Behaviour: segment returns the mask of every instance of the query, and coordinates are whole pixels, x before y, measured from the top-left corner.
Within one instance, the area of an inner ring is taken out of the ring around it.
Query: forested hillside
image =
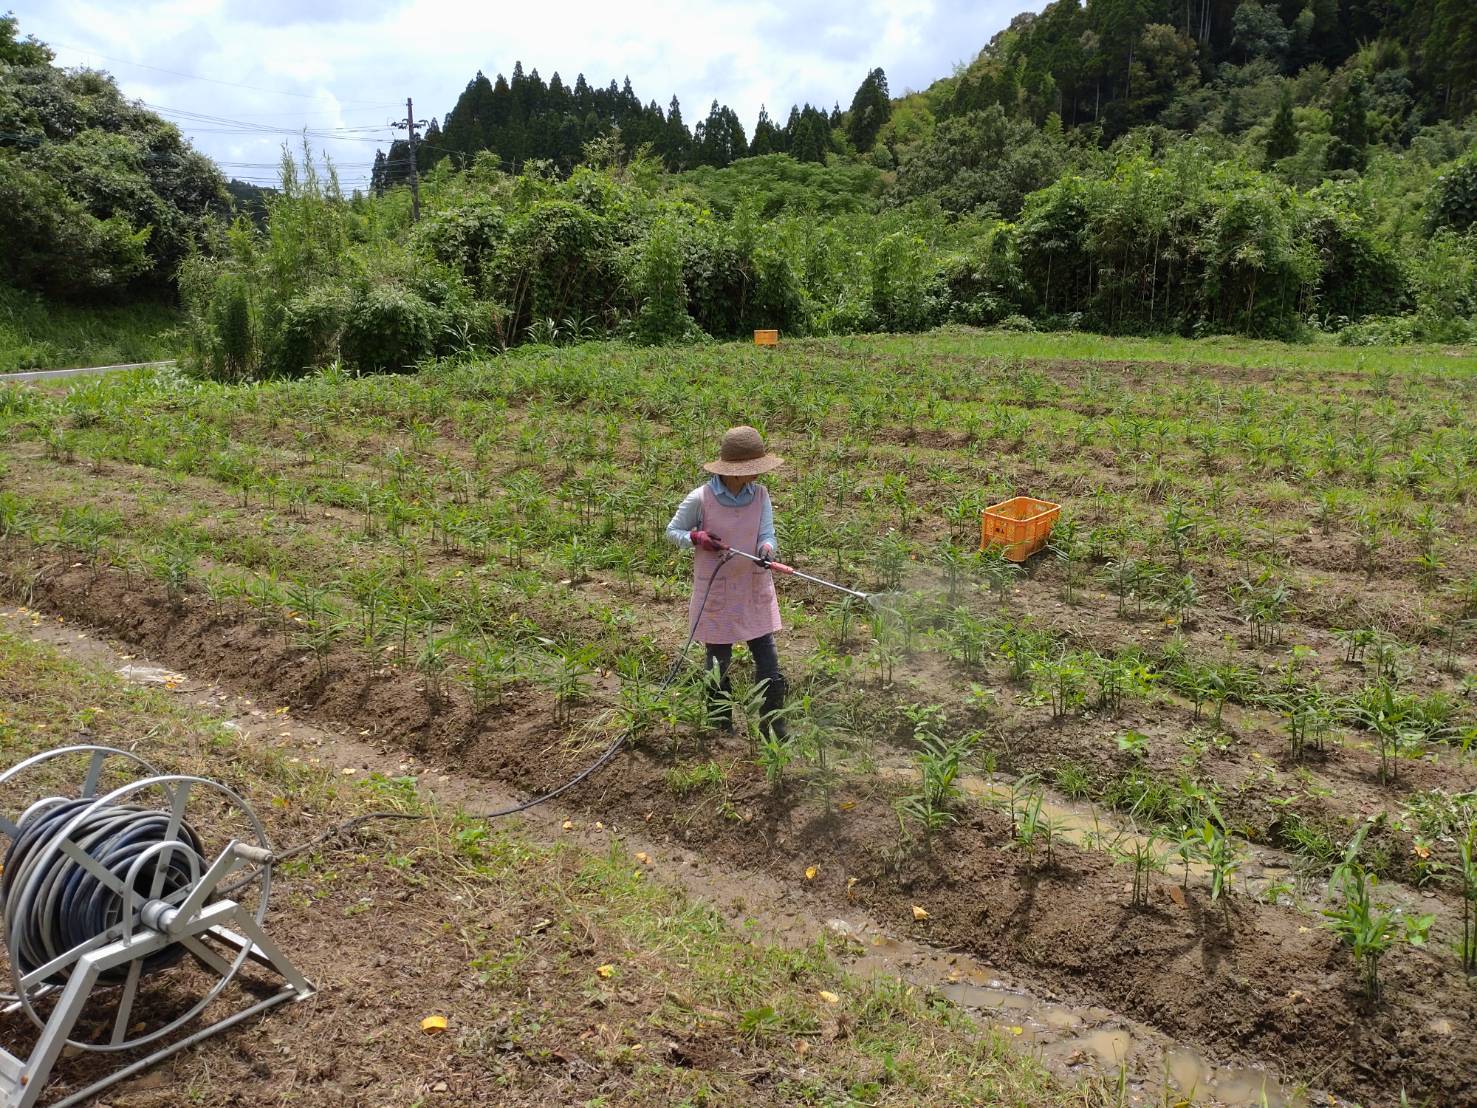
[[[960,120],[976,126],[974,113],[998,107],[1009,120],[1062,128],[1101,145],[1141,125],[1188,133],[1207,127],[1232,138],[1263,129],[1270,162],[1298,155],[1303,131],[1312,141],[1304,159],[1314,168],[1362,169],[1370,144],[1408,144],[1428,125],[1465,116],[1477,100],[1477,4],[1467,0],[1091,0],[1056,0],[1037,12],[1021,13],[962,69],[899,101],[896,121],[883,69],[867,73],[845,113],[795,105],[781,126],[761,107],[751,142],[733,109],[714,101],[706,117],[689,130],[675,96],[664,111],[655,99],[643,105],[629,82],[593,90],[581,73],[571,89],[556,72],[548,82],[515,64],[511,78],[476,75],[441,124],[433,120],[417,159],[422,172],[448,156],[464,162],[479,151],[492,151],[514,172],[530,159],[546,160],[567,173],[578,160],[584,143],[617,127],[628,154],[647,145],[672,172],[699,166],[721,167],[746,156],[785,152],[800,161],[824,162],[830,154],[860,155],[894,169],[930,137],[941,121]],[[378,165],[381,186],[396,184],[408,173],[408,145],[400,141]],[[941,136],[942,146],[953,146],[964,129],[956,125]]]
[[[555,72],[546,85],[536,68],[526,75],[519,61],[508,79],[499,74],[492,83],[479,71],[442,122],[432,119],[415,156],[420,173],[448,158],[463,166],[478,152],[494,151],[509,171],[520,171],[529,160],[547,161],[566,174],[579,162],[585,144],[607,133],[618,133],[627,152],[649,148],[670,172],[701,166],[720,168],[745,157],[785,152],[800,161],[821,162],[835,149],[832,133],[842,120],[839,105],[828,113],[809,104],[792,107],[784,124],[777,125],[762,107],[750,141],[736,112],[714,100],[706,117],[689,130],[677,98],[673,95],[665,112],[655,100],[642,105],[628,77],[621,88],[612,80],[606,88],[592,89],[581,73],[571,88]],[[376,191],[406,182],[409,172],[409,143],[403,139],[376,159],[372,177]],[[883,106],[887,103],[885,82],[879,91]]]
[[[0,228],[8,239],[0,281],[14,295],[80,298],[177,289],[197,363],[224,377],[298,373],[337,361],[361,370],[401,369],[429,357],[603,336],[651,343],[736,336],[758,326],[799,334],[919,330],[945,323],[1135,333],[1337,336],[1340,342],[1468,342],[1477,334],[1477,105],[1471,56],[1477,5],[1438,0],[1175,0],[1061,0],[1017,19],[955,73],[896,97],[879,67],[828,111],[800,104],[781,127],[762,114],[751,136],[733,110],[718,103],[689,131],[674,98],[666,109],[613,82],[602,88],[515,68],[511,79],[477,77],[417,148],[424,218],[412,222],[405,143],[381,156],[369,195],[344,196],[330,167],[286,160],[279,190],[234,189],[165,122],[125,100],[107,75],[53,67],[49,51],[5,21],[0,52]]]

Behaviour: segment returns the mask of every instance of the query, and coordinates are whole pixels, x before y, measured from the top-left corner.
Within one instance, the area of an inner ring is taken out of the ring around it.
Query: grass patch
[[[1205,338],[1109,336],[1084,332],[1014,332],[945,328],[933,334],[943,337],[955,331],[973,354],[979,352],[981,336],[987,339],[991,355],[1093,361],[1148,361],[1243,368],[1319,369],[1349,372],[1438,373],[1477,374],[1477,347],[1456,345],[1402,345],[1353,347],[1326,340],[1303,343],[1291,343],[1234,336],[1217,336]],[[878,346],[878,336],[866,336],[867,346]]]
[[[160,360],[174,357],[179,351],[174,332],[181,322],[178,310],[166,304],[145,301],[122,305],[86,306],[51,303],[35,295],[0,286],[0,373]]]

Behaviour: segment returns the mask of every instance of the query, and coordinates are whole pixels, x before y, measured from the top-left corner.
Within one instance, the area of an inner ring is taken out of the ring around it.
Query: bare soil
[[[1295,1080],[1370,1104],[1394,1103],[1402,1090],[1439,1104],[1477,1104],[1470,1076],[1477,1071],[1477,1042],[1463,1030],[1477,1024],[1477,994],[1448,958],[1404,948],[1383,967],[1387,994],[1373,1010],[1357,995],[1347,953],[1306,914],[1238,899],[1225,914],[1195,887],[1175,899],[1162,881],[1146,911],[1127,906],[1126,872],[1098,853],[1062,848],[1054,865],[1032,864],[1010,849],[1003,817],[982,811],[941,839],[927,858],[897,856],[896,821],[887,799],[856,783],[844,785],[829,814],[810,796],[774,797],[737,749],[727,794],[704,804],[674,796],[665,779],[671,761],[663,751],[633,750],[566,799],[598,819],[632,821],[700,853],[707,861],[770,874],[795,900],[822,914],[860,904],[886,926],[945,950],[963,951],[1066,998],[1123,1012],[1216,1059],[1260,1062]],[[86,621],[184,670],[293,706],[294,711],[471,774],[532,792],[557,785],[590,756],[551,736],[549,704],[531,693],[511,701],[495,716],[476,716],[461,702],[433,708],[417,680],[392,666],[379,667],[348,649],[334,652],[327,675],[279,637],[234,613],[212,614],[198,598],[172,602],[152,585],[54,558],[34,580],[32,602]],[[819,861],[821,873],[807,882],[803,870]],[[428,951],[415,963],[424,970],[437,959]],[[925,906],[929,918],[915,921],[914,906]]]

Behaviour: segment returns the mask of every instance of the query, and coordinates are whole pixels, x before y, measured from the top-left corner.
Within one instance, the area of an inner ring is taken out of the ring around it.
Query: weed
[[[1148,751],[1149,739],[1147,735],[1137,731],[1129,730],[1118,738],[1117,745],[1119,751],[1125,753],[1135,761],[1143,761]]]
[[[727,772],[716,762],[710,760],[698,765],[686,768],[673,768],[667,772],[667,785],[671,792],[678,797],[685,797],[692,794],[722,788],[727,782]]]
[[[1089,770],[1079,762],[1067,762],[1055,767],[1053,779],[1056,786],[1065,796],[1075,800],[1085,799],[1092,794],[1094,783]]]

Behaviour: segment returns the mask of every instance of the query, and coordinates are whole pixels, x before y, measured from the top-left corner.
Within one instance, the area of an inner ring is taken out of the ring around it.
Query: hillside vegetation
[[[195,362],[220,378],[299,373],[338,362],[358,371],[400,370],[437,356],[609,336],[649,343],[735,337],[762,326],[797,335],[928,329],[945,323],[1130,334],[1239,335],[1299,340],[1330,335],[1345,343],[1469,342],[1477,331],[1477,155],[1471,51],[1477,8],[1444,0],[1283,2],[1062,0],[1017,18],[968,64],[924,90],[893,98],[881,68],[867,74],[844,110],[795,106],[783,127],[763,113],[751,137],[725,104],[688,130],[675,99],[665,111],[613,82],[603,88],[515,68],[511,79],[478,77],[417,149],[425,218],[411,224],[408,147],[399,143],[380,160],[369,195],[347,195],[310,151],[285,159],[280,189],[238,200],[236,222],[220,175],[165,122],[125,100],[105,74],[56,70],[47,50],[7,20],[0,50],[0,188],[18,197],[3,215],[13,242],[0,281],[53,298],[129,294],[161,284],[183,301]]]

